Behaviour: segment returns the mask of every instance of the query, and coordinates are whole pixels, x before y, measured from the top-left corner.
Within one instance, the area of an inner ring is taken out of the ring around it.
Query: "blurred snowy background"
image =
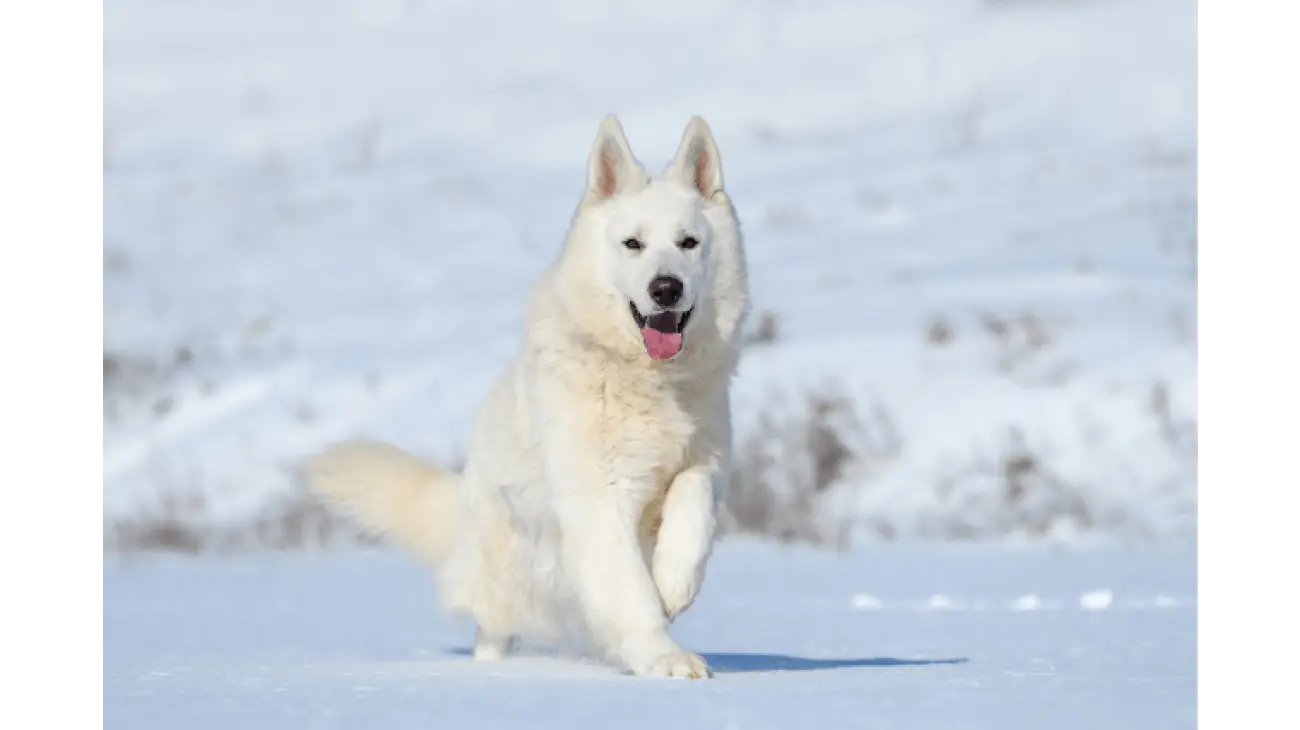
[[[391,0],[131,1],[105,4],[104,491],[105,551],[161,548],[187,551],[306,546],[352,540],[347,528],[301,497],[295,473],[300,458],[327,442],[356,434],[385,439],[452,466],[462,457],[476,404],[520,340],[527,287],[554,256],[584,183],[586,152],[602,114],[619,113],[638,156],[655,169],[667,161],[691,113],[710,120],[746,233],[756,310],[734,397],[739,457],[726,528],[824,544],[906,539],[1195,540],[1197,246],[1196,4],[1172,0],[808,0],[664,0],[656,3]]]

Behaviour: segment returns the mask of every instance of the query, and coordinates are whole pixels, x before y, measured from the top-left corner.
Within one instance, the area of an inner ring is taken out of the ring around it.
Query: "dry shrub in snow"
[[[105,524],[104,552],[126,554],[156,552],[227,554],[351,546],[376,543],[375,539],[359,531],[352,523],[330,511],[321,503],[304,492],[298,491],[285,494],[270,502],[253,520],[226,521],[215,518],[202,495],[193,494],[183,498],[167,495],[161,498],[156,505],[143,509],[130,517]]]
[[[776,404],[760,415],[758,425],[737,445],[732,476],[728,486],[722,523],[724,531],[767,535],[783,541],[804,541],[843,548],[848,545],[854,517],[852,505],[844,502],[854,491],[848,485],[861,483],[897,456],[900,446],[899,437],[887,412],[877,406],[863,420],[850,397],[832,387],[813,391],[789,406],[780,396],[772,400]]]

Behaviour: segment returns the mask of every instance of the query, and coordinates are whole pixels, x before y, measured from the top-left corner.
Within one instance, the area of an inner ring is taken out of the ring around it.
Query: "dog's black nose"
[[[680,299],[684,290],[684,286],[681,280],[672,276],[661,275],[654,278],[649,284],[649,293],[654,302],[664,307],[670,307],[676,304]]]

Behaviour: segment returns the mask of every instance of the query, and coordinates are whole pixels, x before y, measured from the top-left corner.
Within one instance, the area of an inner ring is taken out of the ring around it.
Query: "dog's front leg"
[[[719,469],[712,465],[689,468],[677,475],[669,487],[662,510],[662,519],[653,556],[653,579],[670,622],[693,603],[702,584],[715,533],[717,496],[715,486],[720,478]]]
[[[589,625],[603,645],[636,674],[694,679],[709,676],[708,667],[702,658],[679,647],[669,635],[658,592],[643,558],[638,538],[639,494],[643,492],[625,479],[618,483],[566,489],[560,499],[557,510],[562,532],[564,560],[583,604]]]

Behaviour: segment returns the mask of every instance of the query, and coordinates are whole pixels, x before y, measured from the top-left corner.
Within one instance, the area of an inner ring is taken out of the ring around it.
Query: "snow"
[[[1107,609],[1112,605],[1113,596],[1110,590],[1099,590],[1089,591],[1081,595],[1079,601],[1081,608],[1092,611],[1102,611]]]
[[[528,285],[553,257],[583,183],[585,154],[602,114],[618,112],[640,157],[654,168],[666,162],[690,114],[703,113],[715,131],[746,232],[756,309],[775,315],[777,339],[746,351],[735,393],[737,436],[743,441],[766,416],[780,421],[813,389],[834,383],[865,415],[881,412],[898,436],[898,448],[853,472],[831,506],[873,536],[952,537],[1193,536],[1196,516],[1196,3],[1171,0],[1047,2],[832,0],[798,3],[667,0],[652,4],[314,0],[199,2],[128,0],[105,5],[105,526],[175,495],[203,495],[207,519],[239,523],[294,487],[294,465],[325,442],[360,434],[389,440],[448,464],[462,458],[475,406],[519,340]],[[1016,486],[1005,477],[1012,464],[1033,466]]]
[[[850,520],[861,536],[899,539],[838,554],[729,538],[718,549],[701,598],[673,629],[685,646],[704,652],[719,676],[693,683],[638,679],[576,656],[535,653],[485,665],[466,656],[473,628],[439,613],[429,571],[391,550],[189,558],[104,554],[104,725],[128,728],[529,726],[564,727],[1186,728],[1197,725],[1196,3],[1188,1],[824,0],[797,3],[675,0],[647,3],[384,0],[125,0],[104,5],[105,529],[177,498],[191,520],[243,525],[293,490],[299,460],[327,442],[356,435],[385,439],[450,465],[462,459],[475,407],[520,340],[528,287],[554,256],[583,183],[586,150],[604,113],[619,113],[636,153],[653,168],[666,162],[692,113],[711,122],[744,226],[758,323],[769,314],[772,335],[746,349],[734,396],[737,441],[776,457],[772,488],[798,490],[818,464],[801,438],[813,394],[833,392],[855,407],[838,436],[859,456],[817,508],[820,518]]]
[[[899,728],[1195,728],[1197,695],[1196,555],[1185,546],[1055,551],[1040,547],[915,544],[873,547],[841,554],[734,539],[719,546],[701,597],[673,628],[679,642],[702,653],[717,671],[715,679],[694,682],[637,678],[574,654],[533,651],[495,663],[476,663],[467,654],[473,627],[440,613],[429,571],[402,554],[385,550],[212,559],[153,558],[139,564],[106,559],[104,577],[104,726],[125,728],[462,727],[776,728],[797,726]],[[1101,586],[1116,598],[1108,611],[1087,611],[1078,601]],[[857,610],[865,591],[878,600],[877,610]],[[929,608],[930,595],[950,597],[944,611]],[[1042,600],[1036,611],[1021,610],[1030,594]]]

